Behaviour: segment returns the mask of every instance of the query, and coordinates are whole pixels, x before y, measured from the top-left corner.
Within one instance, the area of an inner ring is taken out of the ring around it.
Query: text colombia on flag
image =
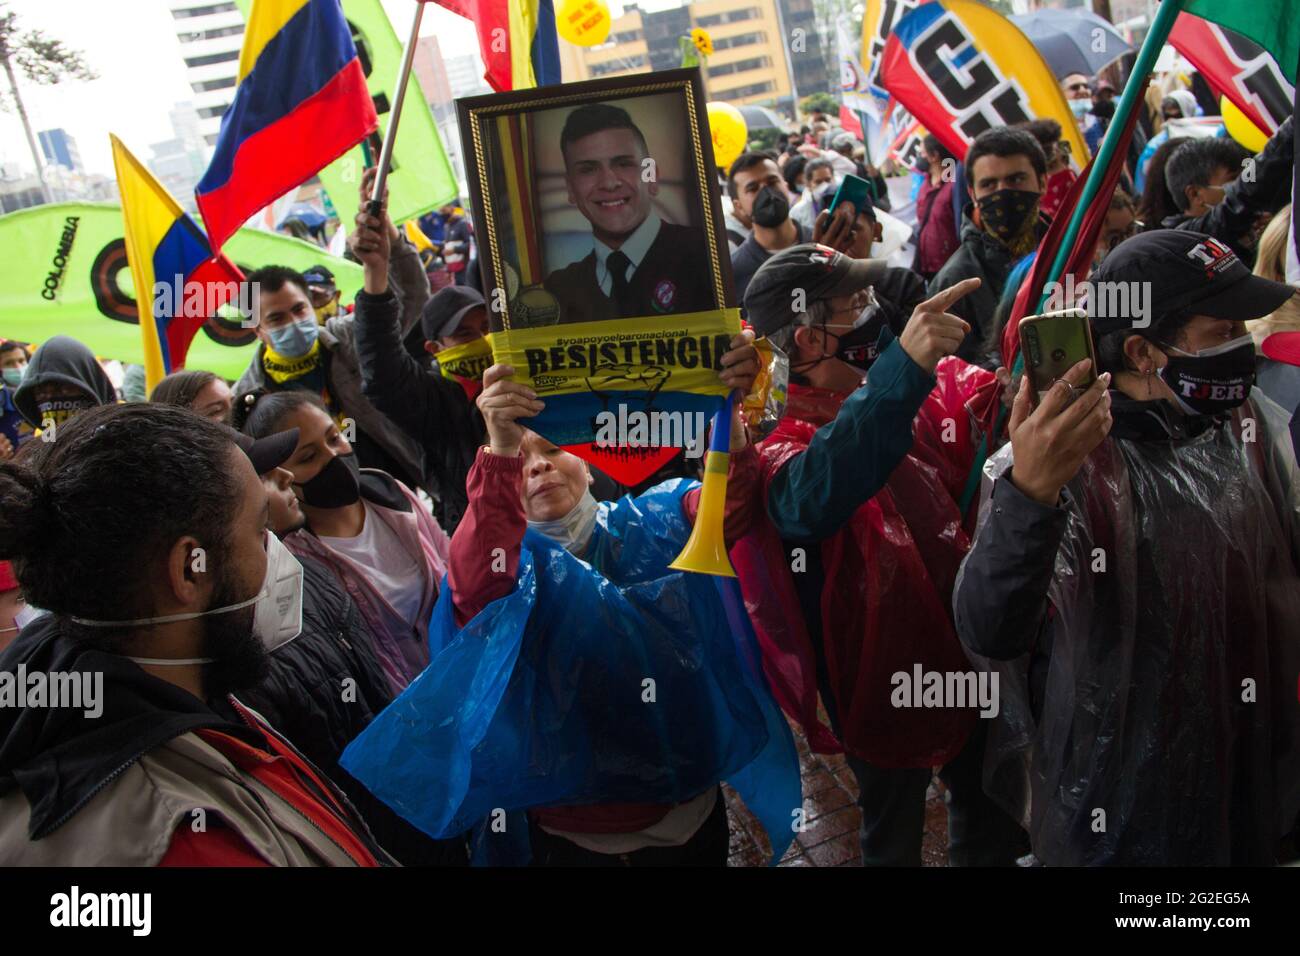
[[[110,135],[122,209],[125,243],[137,303],[148,389],[167,374],[183,366],[190,343],[212,311],[236,297],[244,275],[224,255],[215,257],[202,230],[115,136]],[[199,308],[188,307],[185,303],[199,301]]]
[[[224,116],[212,161],[196,190],[197,202],[214,249],[218,249],[249,217],[318,172],[378,128],[378,121],[350,31],[338,0],[255,0],[245,32],[234,100]]]

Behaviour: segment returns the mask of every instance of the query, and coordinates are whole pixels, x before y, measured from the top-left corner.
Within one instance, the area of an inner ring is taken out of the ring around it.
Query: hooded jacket
[[[1300,804],[1300,721],[1294,699],[1300,668],[1300,514],[1294,449],[1282,411],[1256,390],[1247,404],[1222,418],[1180,415],[1165,401],[1135,401],[1113,392],[1113,427],[1051,507],[1026,497],[1009,478],[1013,449],[1009,444],[985,464],[986,494],[974,543],[960,571],[953,602],[958,633],[976,665],[997,675],[1001,708],[992,727],[984,771],[986,790],[1029,829],[1035,855],[1048,865],[1271,865],[1277,840],[1294,828]]]
[[[41,427],[41,415],[37,406],[36,389],[43,385],[59,384],[75,387],[98,404],[114,404],[117,399],[113,385],[89,348],[79,341],[68,336],[59,335],[51,338],[35,351],[30,361],[22,383],[14,393],[14,402],[23,418],[35,428]]]
[[[0,657],[0,672],[30,678],[39,673],[67,688],[74,683],[84,688],[80,704],[95,703],[95,707],[0,706],[0,865],[87,865],[150,866],[162,863],[180,834],[191,845],[233,830],[254,858],[271,865],[350,865],[359,861],[315,823],[313,812],[330,803],[342,810],[330,823],[345,828],[375,860],[389,861],[340,792],[327,783],[313,805],[297,805],[200,734],[218,732],[262,765],[289,751],[301,771],[314,772],[306,761],[253,715],[225,718],[183,689],[151,675],[126,658],[90,648],[66,636],[59,618],[49,614],[29,624]],[[194,833],[195,810],[203,810],[210,832]]]

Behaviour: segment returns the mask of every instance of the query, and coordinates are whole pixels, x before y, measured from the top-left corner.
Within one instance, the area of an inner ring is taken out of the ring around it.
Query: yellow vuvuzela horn
[[[706,457],[703,483],[694,527],[683,550],[670,565],[672,569],[735,578],[736,574],[728,558],[724,530],[732,421],[736,393],[733,392],[713,418],[709,450]]]

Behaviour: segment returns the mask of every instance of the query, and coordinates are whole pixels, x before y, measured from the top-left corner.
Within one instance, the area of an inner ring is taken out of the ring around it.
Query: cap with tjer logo
[[[1178,314],[1203,315],[1226,320],[1253,320],[1274,312],[1297,291],[1292,286],[1256,276],[1225,243],[1213,237],[1185,230],[1167,229],[1141,233],[1122,242],[1105,259],[1089,280],[1094,290],[1105,284],[1146,283],[1149,293],[1135,300],[1150,303],[1149,315],[1127,310],[1107,310],[1104,305],[1115,298],[1096,294],[1089,296],[1088,309],[1094,331],[1098,334],[1144,327]]]

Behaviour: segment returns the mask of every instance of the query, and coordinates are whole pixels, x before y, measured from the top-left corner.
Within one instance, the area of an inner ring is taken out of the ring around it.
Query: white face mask
[[[838,186],[836,180],[831,180],[820,184],[815,187],[809,188],[806,192],[810,200],[816,205],[820,207],[829,202]]]
[[[14,626],[10,627],[0,628],[0,634],[15,632],[19,632],[35,619],[45,613],[45,612],[28,604],[24,603],[23,607],[14,615]]]
[[[594,528],[598,507],[588,488],[572,510],[561,518],[548,521],[528,521],[529,527],[561,545],[572,554],[579,555],[585,553]]]
[[[295,639],[301,631],[303,596],[303,570],[301,565],[276,536],[267,531],[267,570],[262,587],[256,595],[244,601],[201,612],[192,612],[149,618],[118,621],[103,621],[72,617],[72,621],[83,626],[100,627],[116,627],[171,623],[239,610],[255,604],[253,631],[260,639],[267,651],[273,651]],[[213,663],[213,658],[169,659],[131,658],[135,663],[168,666]]]

